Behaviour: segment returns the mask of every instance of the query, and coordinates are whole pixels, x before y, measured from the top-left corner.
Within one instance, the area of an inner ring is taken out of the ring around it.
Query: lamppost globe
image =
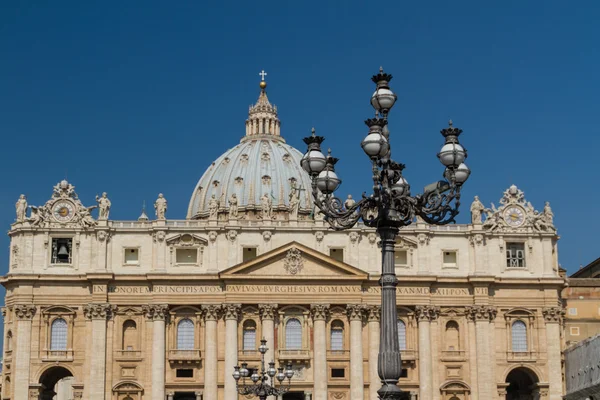
[[[366,154],[371,158],[379,156],[381,157],[386,155],[389,150],[389,145],[387,140],[381,133],[377,132],[373,132],[368,134],[362,141],[361,146]]]
[[[237,383],[241,377],[240,368],[239,366],[235,366],[234,369],[234,373],[232,375],[236,381]]]
[[[285,374],[288,379],[291,379],[293,377],[294,373],[294,372],[292,368],[292,364],[288,362],[287,367]]]
[[[376,89],[371,98],[371,104],[376,111],[381,112],[388,112],[392,108],[395,103],[397,97],[389,88],[381,87]]]
[[[307,173],[312,174],[317,174],[321,172],[325,167],[326,163],[326,159],[322,152],[318,150],[311,150],[306,153],[301,160],[301,166]]]
[[[285,380],[286,376],[286,374],[282,371],[284,370],[283,367],[279,367],[278,370],[278,372],[276,376],[277,380],[281,383]]]
[[[466,152],[463,147],[459,144],[455,143],[448,143],[443,146],[441,150],[438,154],[438,157],[443,165],[447,167],[449,166],[453,166],[457,167],[459,165],[465,160],[466,156]]]
[[[257,369],[254,369],[254,371],[250,378],[255,383],[259,381],[260,377]]]
[[[471,172],[467,165],[464,163],[462,163],[455,169],[454,174],[456,183],[461,185],[466,182],[469,177]]]
[[[399,196],[399,197],[406,196],[410,195],[410,186],[407,181],[404,177],[400,177],[400,179],[393,185],[391,189],[394,195]]]
[[[322,193],[327,195],[333,193],[337,189],[341,182],[337,175],[334,171],[324,170],[318,176],[316,180],[317,182],[317,186]]]

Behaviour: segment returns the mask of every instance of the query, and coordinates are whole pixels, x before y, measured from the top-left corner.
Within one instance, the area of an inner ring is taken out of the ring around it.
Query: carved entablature
[[[157,305],[151,304],[153,305],[145,305],[141,308],[146,317],[151,320],[167,320],[169,316],[169,309],[168,305]]]
[[[476,306],[469,306],[465,309],[467,317],[475,322],[480,321],[487,321],[491,322],[491,321],[495,320],[497,313],[497,309],[492,306],[478,305]]]
[[[96,319],[110,319],[116,310],[116,306],[106,303],[100,303],[102,304],[94,303],[90,303],[83,308],[85,318],[93,320]]]
[[[237,320],[240,318],[241,312],[241,304],[223,304],[222,308],[225,320]]]
[[[312,304],[310,310],[313,320],[327,320],[329,316],[330,310],[330,305],[328,304]]]
[[[222,310],[221,306],[216,304],[212,304],[210,305],[203,305],[202,308],[204,315],[205,320],[211,320],[216,321],[219,317]]]
[[[259,312],[261,320],[274,320],[276,315],[278,305],[276,304],[260,304],[258,305],[259,309]]]
[[[548,202],[546,202],[542,212],[535,210],[532,204],[525,199],[524,193],[513,184],[504,193],[498,208],[492,203],[490,208],[483,209],[486,217],[481,228],[490,232],[509,233],[522,233],[535,232],[556,234],[556,229],[553,220],[553,213]]]
[[[362,304],[349,304],[346,308],[346,312],[349,320],[351,321],[354,320],[358,320],[362,321],[364,314],[365,310],[365,306]]]
[[[76,227],[85,228],[90,228],[96,226],[98,222],[91,216],[91,211],[99,206],[96,205],[88,207],[83,205],[75,191],[75,186],[64,180],[54,186],[51,198],[43,206],[33,206],[23,207],[31,210],[29,217],[25,217],[26,209],[22,211],[20,222],[27,224],[31,227],[42,228],[65,227],[72,228]]]
[[[436,306],[428,305],[421,306],[416,306],[415,311],[416,317],[418,321],[431,321],[435,320],[439,317],[440,313],[440,307]]]
[[[26,305],[20,304],[14,306],[14,311],[15,315],[18,320],[32,320],[35,314],[37,309],[34,305]]]
[[[565,314],[565,310],[561,307],[549,307],[543,309],[542,312],[543,315],[546,323],[561,323],[563,319]]]

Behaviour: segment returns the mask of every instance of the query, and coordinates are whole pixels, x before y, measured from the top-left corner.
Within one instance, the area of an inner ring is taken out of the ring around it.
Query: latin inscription
[[[157,285],[152,287],[146,286],[110,286],[106,287],[101,285],[94,285],[93,288],[94,293],[106,293],[104,292],[123,294],[145,294],[149,293],[180,294],[209,293],[221,293],[222,291],[221,287],[217,286],[183,286],[161,285]]]

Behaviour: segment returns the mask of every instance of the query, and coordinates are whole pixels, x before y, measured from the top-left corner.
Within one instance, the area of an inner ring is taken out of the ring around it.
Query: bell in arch
[[[63,244],[61,244],[57,254],[58,254],[59,257],[68,257],[69,253],[67,247]]]

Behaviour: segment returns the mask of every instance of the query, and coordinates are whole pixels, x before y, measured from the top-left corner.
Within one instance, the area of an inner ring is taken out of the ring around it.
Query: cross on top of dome
[[[283,140],[280,136],[280,122],[277,113],[277,107],[271,104],[268,99],[266,91],[267,83],[265,80],[266,73],[263,69],[259,74],[261,77],[260,85],[261,91],[257,102],[249,107],[249,115],[246,121],[246,136],[241,140],[256,139],[267,136],[271,139],[277,138],[279,140]]]

